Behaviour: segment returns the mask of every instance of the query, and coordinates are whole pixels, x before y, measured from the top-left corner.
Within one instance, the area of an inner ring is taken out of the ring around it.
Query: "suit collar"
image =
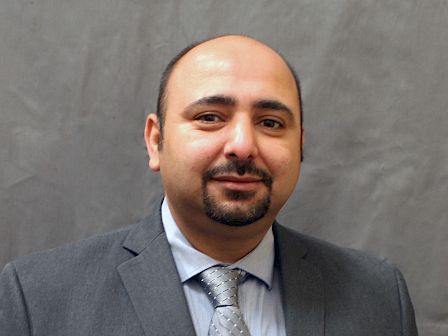
[[[161,221],[161,217],[160,206],[161,202],[155,202],[149,212],[151,214],[136,224],[130,231],[123,244],[123,247],[136,255],[140,254],[143,250],[149,246],[159,235],[164,234],[163,226]]]
[[[324,335],[324,285],[322,275],[320,269],[313,263],[307,259],[308,251],[300,235],[274,222],[273,230],[275,238],[276,260],[276,265],[279,269],[281,275],[282,293],[286,330],[286,335],[297,335],[320,336]]]
[[[131,300],[140,321],[147,336],[163,334],[170,335],[178,334],[195,336],[194,329],[181,283],[161,221],[159,205],[153,209],[152,215],[139,223],[130,231],[123,245],[124,248],[132,252],[135,256],[118,266],[118,271]]]

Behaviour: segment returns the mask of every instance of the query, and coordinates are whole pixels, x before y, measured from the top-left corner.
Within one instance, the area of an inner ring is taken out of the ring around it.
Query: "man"
[[[223,36],[206,41],[185,50],[170,63],[162,79],[157,115],[148,115],[145,131],[150,169],[160,171],[165,191],[165,199],[146,220],[125,229],[64,247],[23,258],[6,266],[0,281],[0,330],[9,335],[183,335],[231,334],[235,328],[242,335],[417,335],[412,307],[403,278],[395,267],[355,251],[340,248],[286,229],[275,222],[277,214],[293,191],[300,172],[303,137],[299,81],[280,54],[258,41],[244,36]],[[226,286],[225,281],[232,284],[223,291],[234,291],[219,304],[214,291],[217,287]],[[227,280],[216,285],[215,273]]]

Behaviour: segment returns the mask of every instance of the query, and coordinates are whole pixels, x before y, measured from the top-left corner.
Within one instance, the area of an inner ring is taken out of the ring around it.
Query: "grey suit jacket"
[[[159,209],[142,222],[118,231],[22,258],[7,265],[2,272],[0,280],[0,336],[32,335],[36,336],[113,335],[147,336],[152,335],[195,335],[194,330],[181,284],[161,221]],[[397,269],[389,264],[353,250],[341,248],[300,234],[274,223],[276,253],[276,263],[281,275],[282,292],[287,334],[309,336],[360,335],[379,336],[417,335],[413,310],[403,278]]]

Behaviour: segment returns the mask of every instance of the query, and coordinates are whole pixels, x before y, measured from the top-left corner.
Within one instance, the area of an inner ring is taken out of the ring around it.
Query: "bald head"
[[[184,71],[196,68],[200,73],[208,69],[215,72],[220,69],[225,70],[225,67],[233,66],[239,67],[242,72],[244,67],[248,68],[247,71],[252,71],[251,75],[256,75],[257,70],[257,64],[263,74],[267,71],[272,70],[272,75],[281,70],[278,76],[289,77],[290,87],[296,94],[300,117],[301,126],[303,122],[303,112],[299,78],[294,70],[288,62],[277,51],[255,39],[246,36],[236,35],[226,35],[209,39],[194,43],[184,49],[171,60],[164,71],[160,82],[157,106],[157,115],[160,123],[161,133],[163,137],[163,128],[170,94],[176,94],[170,84],[172,76],[195,76],[191,71]],[[272,69],[265,69],[269,67]]]

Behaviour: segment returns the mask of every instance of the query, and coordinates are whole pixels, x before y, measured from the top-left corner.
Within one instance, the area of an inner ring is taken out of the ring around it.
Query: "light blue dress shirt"
[[[240,308],[252,336],[285,336],[285,324],[281,300],[279,274],[274,267],[274,238],[271,228],[257,247],[247,255],[228,267],[244,269],[248,274],[240,285],[238,291]],[[195,330],[198,336],[206,336],[214,309],[208,297],[194,277],[199,273],[208,268],[222,263],[213,259],[194,248],[180,231],[171,214],[168,204],[168,200],[164,198],[161,209],[163,225],[171,248],[187,301]]]

